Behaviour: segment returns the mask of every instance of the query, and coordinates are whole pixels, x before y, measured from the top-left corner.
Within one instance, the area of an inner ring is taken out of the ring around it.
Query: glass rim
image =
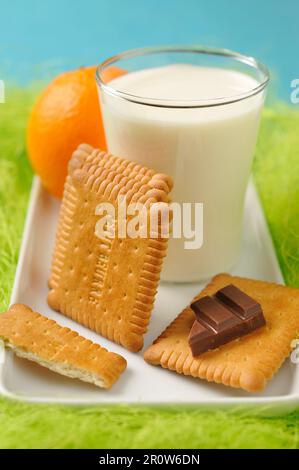
[[[219,106],[230,104],[237,102],[258,94],[265,89],[270,79],[269,70],[265,65],[253,57],[242,54],[228,49],[216,48],[211,48],[203,46],[159,46],[155,47],[147,47],[128,50],[110,57],[98,65],[96,72],[96,81],[100,88],[106,93],[112,96],[134,103],[148,106],[164,108],[203,108]],[[232,59],[238,62],[249,66],[253,69],[260,71],[263,75],[263,80],[256,86],[245,92],[229,96],[209,99],[194,99],[190,100],[153,98],[131,94],[118,90],[107,84],[102,79],[102,73],[107,67],[124,59],[153,54],[159,54],[161,53],[189,53],[219,56]]]

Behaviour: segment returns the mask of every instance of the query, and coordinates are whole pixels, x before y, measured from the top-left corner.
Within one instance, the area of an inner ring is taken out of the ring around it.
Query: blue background
[[[0,30],[0,78],[27,84],[30,80],[47,78],[63,70],[99,62],[111,55],[126,49],[149,45],[174,44],[202,44],[219,47],[224,47],[255,56],[267,64],[272,73],[272,93],[289,102],[291,80],[299,77],[299,0],[293,0],[164,0],[53,0],[49,1],[25,0],[0,0],[1,25]]]

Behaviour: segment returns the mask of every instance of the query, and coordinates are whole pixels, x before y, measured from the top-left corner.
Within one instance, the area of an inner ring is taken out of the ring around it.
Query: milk
[[[170,239],[162,276],[164,280],[177,282],[198,281],[230,268],[237,260],[239,256],[244,198],[257,136],[260,114],[263,103],[263,92],[234,103],[211,107],[186,109],[156,107],[133,103],[102,91],[100,95],[105,129],[109,152],[127,158],[172,176],[174,183],[171,199],[177,202],[203,202],[203,246],[195,250],[184,249],[184,239]],[[110,82],[109,87],[132,95],[154,99],[171,100],[183,100],[188,104],[193,100],[212,100],[231,97],[250,91],[259,84],[252,78],[236,71],[181,64],[175,64],[157,68],[147,69],[126,74]]]

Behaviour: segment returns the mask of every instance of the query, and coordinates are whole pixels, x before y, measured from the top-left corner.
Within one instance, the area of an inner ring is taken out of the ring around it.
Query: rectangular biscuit
[[[108,351],[97,344],[93,343],[72,330],[61,326],[54,321],[43,316],[22,304],[15,304],[6,312],[0,315],[0,336],[6,347],[11,349],[16,355],[37,363],[59,374],[89,382],[101,388],[110,388],[126,368],[126,361],[122,356]]]
[[[267,382],[275,374],[291,351],[291,342],[299,332],[299,290],[292,288],[267,282],[232,276],[228,274],[218,274],[193,301],[205,296],[214,294],[220,289],[229,284],[233,284],[261,304],[266,321],[265,326],[243,337],[228,343],[218,348],[194,357],[188,343],[188,335],[195,318],[195,314],[189,306],[176,318],[145,352],[144,358],[148,363],[161,366],[185,375],[189,375],[233,387],[240,388],[250,392],[262,391],[265,387]]]
[[[48,303],[54,309],[132,351],[139,351],[143,345],[143,336],[147,330],[160,276],[163,258],[166,254],[167,240],[161,237],[145,238],[98,238],[94,232],[99,217],[95,213],[99,203],[112,203],[116,208],[119,195],[126,196],[127,202],[143,203],[147,207],[156,202],[169,203],[168,194],[172,186],[172,181],[168,176],[156,173],[131,161],[110,155],[86,145],[81,145],[74,153],[70,161],[68,175],[66,180],[49,283]]]

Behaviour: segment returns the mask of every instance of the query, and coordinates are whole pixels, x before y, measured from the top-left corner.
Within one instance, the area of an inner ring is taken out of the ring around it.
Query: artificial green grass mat
[[[221,411],[179,407],[159,408],[124,406],[71,407],[48,405],[33,405],[0,398],[0,448],[200,448],[272,448],[299,448],[299,410],[284,416],[260,416],[244,410]],[[284,107],[265,110],[254,165],[254,175],[263,203],[283,273],[288,284],[299,287],[299,113]],[[16,265],[32,175],[26,156],[24,140],[27,115],[36,93],[34,89],[17,89],[7,92],[6,103],[0,105],[0,310],[7,309]]]

